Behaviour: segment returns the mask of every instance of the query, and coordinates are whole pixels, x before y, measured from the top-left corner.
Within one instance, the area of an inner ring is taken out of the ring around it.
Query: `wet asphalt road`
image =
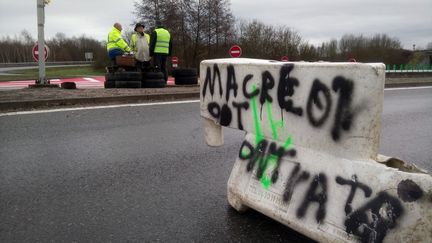
[[[307,242],[307,238],[256,212],[250,211],[242,215],[231,209],[226,201],[226,184],[243,136],[242,132],[225,128],[225,146],[220,148],[208,148],[204,142],[198,103],[186,104],[103,109],[8,116],[0,117],[0,242],[147,242],[151,241],[172,242]],[[432,89],[385,91],[381,153],[401,157],[432,171]]]

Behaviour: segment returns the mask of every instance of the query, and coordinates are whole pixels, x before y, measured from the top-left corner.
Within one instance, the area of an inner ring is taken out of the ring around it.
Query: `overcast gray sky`
[[[300,0],[296,1],[280,0],[262,0],[258,1],[246,0],[231,0],[231,10],[236,17],[248,20],[257,19],[267,24],[286,25],[298,31],[302,37],[315,45],[333,38],[339,38],[346,33],[362,34],[370,36],[376,33],[386,33],[390,36],[399,38],[405,48],[412,48],[413,43],[420,47],[426,47],[427,43],[432,42],[432,0]],[[61,31],[68,36],[77,36],[83,34],[102,40],[105,38],[113,23],[117,21],[129,26],[133,21],[134,0],[52,0],[51,4],[46,7],[46,37],[48,38]],[[0,37],[18,34],[24,29],[28,30],[35,38],[37,34],[36,13],[36,0],[0,0]]]

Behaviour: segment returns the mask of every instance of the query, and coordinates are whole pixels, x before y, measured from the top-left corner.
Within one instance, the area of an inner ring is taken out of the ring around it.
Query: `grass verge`
[[[46,69],[46,77],[49,79],[72,78],[79,77],[83,77],[100,76],[105,74],[105,70],[96,70],[92,67],[51,67]],[[27,80],[38,79],[38,69],[27,69],[25,70],[19,70],[6,72],[6,75],[0,75],[0,81],[6,81]]]

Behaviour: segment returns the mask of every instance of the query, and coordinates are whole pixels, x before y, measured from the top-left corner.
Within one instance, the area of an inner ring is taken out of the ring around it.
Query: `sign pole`
[[[37,8],[38,30],[38,43],[39,45],[38,49],[39,55],[38,53],[39,59],[38,61],[39,65],[39,79],[35,82],[38,84],[43,84],[41,85],[47,84],[47,81],[45,75],[45,47],[44,34],[45,14],[44,9],[45,5],[45,1],[43,0],[37,0]]]

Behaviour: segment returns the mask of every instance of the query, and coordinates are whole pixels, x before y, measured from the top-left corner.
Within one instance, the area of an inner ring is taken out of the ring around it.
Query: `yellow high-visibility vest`
[[[131,50],[131,49],[128,45],[123,39],[121,35],[121,31],[114,27],[113,27],[111,31],[108,35],[107,47],[107,51],[110,51],[114,49],[120,49],[126,52],[130,52]]]
[[[132,34],[131,39],[131,47],[134,52],[138,51],[137,50],[136,44],[137,38],[137,33],[133,33],[135,34]],[[148,44],[150,44],[150,35],[146,33],[144,33],[144,35],[146,39]]]
[[[155,31],[157,35],[157,39],[155,45],[154,53],[165,54],[169,54],[169,48],[170,38],[171,38],[170,34],[166,29],[162,28],[156,28]]]

